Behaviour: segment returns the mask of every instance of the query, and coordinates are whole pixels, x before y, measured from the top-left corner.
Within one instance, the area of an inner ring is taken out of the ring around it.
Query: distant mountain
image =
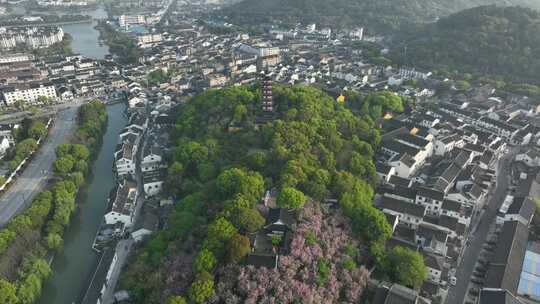
[[[398,63],[429,67],[445,66],[456,70],[495,74],[512,81],[524,81],[538,83],[538,74],[540,70],[540,12],[531,9],[516,7],[483,6],[462,11],[441,19],[435,24],[426,25],[424,29],[411,36],[403,38],[401,46],[395,48],[393,56]]]
[[[268,22],[283,21],[288,23],[301,22],[315,22],[321,24],[337,26],[364,26],[369,29],[389,31],[401,28],[405,25],[412,25],[423,22],[432,21],[460,10],[482,5],[492,4],[509,5],[519,5],[540,8],[540,1],[536,0],[330,0],[244,0],[227,8],[221,13],[231,18],[233,22],[258,24],[262,22]]]

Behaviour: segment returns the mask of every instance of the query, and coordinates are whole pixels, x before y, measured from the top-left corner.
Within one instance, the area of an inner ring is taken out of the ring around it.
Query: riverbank
[[[74,216],[71,224],[66,231],[64,237],[64,248],[56,256],[52,264],[53,276],[45,282],[42,295],[39,304],[65,304],[80,303],[99,261],[99,256],[92,248],[95,235],[98,230],[108,206],[108,199],[111,188],[116,184],[116,179],[112,171],[114,160],[114,151],[118,141],[118,135],[128,122],[125,113],[125,103],[117,103],[107,106],[109,120],[100,148],[85,187],[82,188],[78,197],[78,204],[79,210]]]
[[[24,27],[29,26],[27,27],[36,26],[58,26],[76,24],[90,23],[94,21],[91,17],[87,19],[75,21],[62,21],[58,22],[42,23],[19,24],[13,25],[8,25],[0,23],[0,27],[9,28],[20,27]]]
[[[138,48],[136,40],[130,35],[126,33],[117,30],[111,25],[104,21],[99,21],[95,29],[99,31],[99,39],[103,40],[109,48],[110,53],[118,58],[118,62],[124,64],[133,64],[137,63],[139,59],[143,52]]]
[[[48,191],[43,192],[32,201],[31,207],[13,219],[8,226],[0,231],[0,243],[4,248],[0,257],[0,276],[6,279],[0,279],[0,294],[9,294],[10,303],[33,303],[39,298],[42,290],[42,284],[51,274],[51,269],[46,260],[48,253],[61,250],[64,242],[63,237],[65,231],[77,206],[77,201],[79,190],[85,183],[85,178],[89,176],[88,163],[93,161],[91,157],[96,152],[107,122],[107,114],[104,104],[97,101],[83,105],[79,110],[78,128],[74,137],[69,140],[70,144],[59,145],[56,149],[57,159],[54,164],[55,177],[49,181]]]
[[[97,24],[97,20],[107,19],[107,14],[102,5],[98,5],[95,9],[85,10],[74,12],[63,12],[59,18],[66,18],[62,21],[75,21],[73,22],[62,22],[54,23],[52,19],[46,19],[47,23],[53,24],[62,28],[65,34],[69,34],[72,39],[67,47],[74,53],[80,54],[86,57],[97,59],[103,59],[109,54],[108,47],[100,44],[99,37],[99,32],[94,28]],[[24,10],[16,12],[19,15],[31,14],[44,15],[49,15],[49,11],[33,12],[28,12]],[[71,20],[68,18],[74,18],[80,20]],[[40,27],[45,24],[39,24]],[[0,17],[0,22],[3,20]]]

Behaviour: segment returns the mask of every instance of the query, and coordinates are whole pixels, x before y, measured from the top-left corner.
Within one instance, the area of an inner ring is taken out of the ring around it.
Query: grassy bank
[[[0,303],[12,304],[33,303],[40,297],[43,281],[51,275],[51,269],[46,260],[47,253],[61,250],[63,243],[63,235],[76,208],[76,199],[80,188],[85,184],[85,180],[89,173],[89,164],[94,161],[93,156],[98,152],[99,144],[107,126],[107,117],[106,106],[99,101],[95,101],[82,106],[79,111],[77,129],[74,137],[67,143],[58,146],[56,151],[57,159],[53,165],[55,175],[48,185],[47,190],[38,195],[32,202],[32,206],[16,217],[5,227],[0,232]]]

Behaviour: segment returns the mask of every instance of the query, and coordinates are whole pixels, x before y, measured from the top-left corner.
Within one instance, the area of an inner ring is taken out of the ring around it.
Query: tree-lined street
[[[54,123],[49,133],[50,134],[33,157],[31,161],[22,173],[6,191],[0,197],[0,226],[4,226],[18,213],[28,207],[34,197],[42,191],[47,181],[53,174],[51,169],[52,165],[56,158],[55,151],[56,147],[67,139],[72,133],[76,120],[77,110],[80,104],[76,103],[57,113]]]

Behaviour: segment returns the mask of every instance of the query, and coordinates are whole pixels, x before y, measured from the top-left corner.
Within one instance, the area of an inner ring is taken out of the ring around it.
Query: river
[[[16,6],[13,13],[20,14],[46,14],[69,15],[87,15],[91,16],[93,20],[89,22],[73,24],[61,25],[64,32],[70,34],[73,39],[71,46],[74,53],[82,54],[84,56],[96,59],[103,59],[105,55],[109,54],[107,46],[99,44],[99,32],[95,28],[98,22],[94,19],[107,19],[107,13],[104,8],[100,6],[94,9],[77,11],[78,12],[62,11],[29,11],[22,6]]]
[[[127,125],[127,118],[125,114],[125,104],[108,105],[108,125],[101,148],[92,168],[92,175],[88,178],[87,186],[83,188],[77,200],[78,209],[66,231],[64,238],[64,249],[56,255],[52,264],[53,274],[51,278],[45,282],[42,295],[39,304],[65,304],[80,303],[97,265],[98,261],[98,256],[92,248],[93,241],[107,208],[107,201],[110,191],[117,182],[112,170],[114,158],[113,154],[118,141],[119,132]]]
[[[61,26],[64,31],[72,36],[73,40],[71,45],[73,52],[78,53],[91,58],[98,59],[102,59],[109,53],[107,46],[99,44],[99,32],[95,28],[98,22],[94,19],[102,19],[107,17],[107,12],[102,8],[100,7],[94,10],[81,12],[81,14],[89,15],[93,18],[92,22],[74,24],[64,25]]]

